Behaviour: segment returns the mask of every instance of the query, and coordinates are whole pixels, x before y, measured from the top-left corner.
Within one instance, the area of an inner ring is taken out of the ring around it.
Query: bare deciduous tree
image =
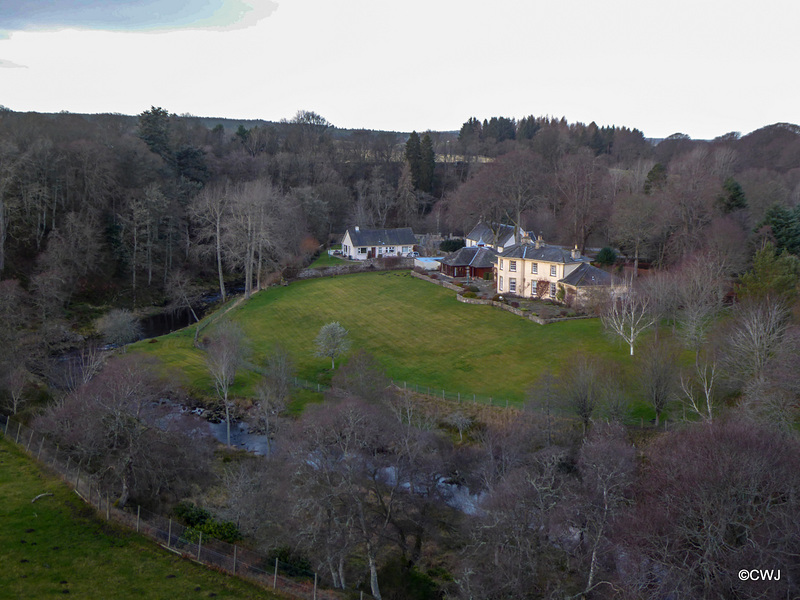
[[[665,343],[655,342],[645,348],[639,356],[637,363],[637,377],[644,396],[652,407],[656,415],[655,426],[659,426],[662,413],[676,396],[678,380],[679,379],[676,353]]]
[[[730,377],[739,382],[744,382],[762,374],[768,362],[779,347],[788,326],[789,312],[784,302],[778,299],[767,298],[763,300],[748,300],[738,303],[733,311],[730,328],[726,340],[725,349],[726,353],[725,362]]]
[[[719,377],[717,360],[713,357],[703,357],[696,355],[693,368],[687,373],[681,375],[680,382],[683,400],[690,410],[706,421],[712,421],[716,407],[715,395]]]
[[[727,288],[726,267],[724,258],[709,252],[695,254],[682,264],[674,279],[678,303],[676,317],[680,325],[678,332],[688,348],[694,351],[697,356],[706,341],[708,331],[722,307],[724,296]]]
[[[224,303],[226,299],[226,290],[224,282],[223,265],[223,222],[228,211],[229,197],[227,189],[219,185],[208,185],[199,194],[195,196],[189,209],[191,218],[199,225],[199,236],[201,240],[211,240],[216,263],[221,298]]]
[[[18,364],[7,373],[0,382],[6,389],[8,396],[5,406],[11,413],[11,415],[16,415],[22,408],[25,403],[25,399],[23,395],[24,389],[28,382],[30,375],[22,365]]]
[[[721,420],[714,423],[696,424],[654,440],[645,450],[644,473],[638,480],[635,506],[628,516],[618,522],[616,538],[625,557],[626,573],[623,584],[639,589],[633,597],[650,597],[776,599],[797,596],[800,592],[796,577],[799,499],[800,481],[800,449],[796,440],[777,432],[740,421]],[[750,564],[781,571],[780,581],[745,581],[736,575]]]
[[[141,335],[142,331],[141,325],[138,319],[128,309],[113,309],[97,321],[97,328],[101,333],[106,343],[121,346],[132,342],[138,340]]]
[[[51,435],[83,468],[93,473],[99,481],[118,495],[118,503],[123,508],[131,496],[158,502],[164,494],[171,493],[182,497],[193,483],[199,481],[207,471],[210,455],[206,441],[195,432],[192,437],[182,432],[179,419],[165,419],[169,408],[156,402],[166,392],[163,383],[156,378],[154,364],[141,356],[126,355],[111,360],[99,375],[50,409],[34,423],[37,429]]]
[[[244,358],[246,351],[244,332],[237,324],[226,320],[217,326],[216,330],[210,338],[207,349],[206,363],[213,380],[217,395],[224,408],[226,417],[227,445],[231,444],[230,437],[231,414],[236,402],[230,397],[230,390],[234,383],[236,374]]]
[[[271,450],[271,438],[277,436],[280,417],[286,409],[294,375],[294,369],[293,362],[287,350],[281,345],[277,345],[267,357],[267,362],[263,379],[257,388],[258,400],[258,414],[267,438],[268,450]]]
[[[599,405],[601,393],[600,381],[597,363],[582,355],[575,358],[571,366],[570,376],[562,379],[559,389],[561,404],[577,416],[581,423],[584,436],[587,432]]]
[[[607,329],[621,337],[629,345],[631,357],[634,355],[634,345],[639,336],[654,324],[654,319],[650,311],[650,302],[648,297],[629,285],[625,292],[611,299],[604,313],[601,317],[603,324]]]
[[[583,490],[579,526],[583,533],[583,546],[588,564],[588,571],[582,594],[583,598],[597,587],[608,582],[597,581],[602,555],[610,550],[609,533],[612,523],[622,507],[627,503],[628,490],[632,483],[635,469],[635,450],[628,440],[624,428],[619,425],[603,425],[595,429],[583,444],[578,460],[578,467],[582,476]]]
[[[315,345],[316,347],[315,356],[320,357],[330,357],[332,370],[335,369],[335,359],[348,351],[351,345],[347,330],[337,322],[332,322],[323,326],[315,339]]]

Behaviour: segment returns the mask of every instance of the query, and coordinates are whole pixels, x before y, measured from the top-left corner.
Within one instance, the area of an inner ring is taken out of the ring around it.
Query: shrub
[[[188,526],[183,535],[188,541],[197,542],[200,537],[200,533],[229,543],[234,543],[244,538],[235,523],[224,521],[217,521],[209,511],[197,506],[190,502],[181,502],[173,508],[173,513]]]
[[[114,309],[100,318],[97,323],[97,328],[101,333],[105,341],[110,344],[117,345],[123,345],[138,340],[142,333],[142,328],[138,318],[129,311],[125,309]]]
[[[469,291],[467,291],[462,294],[464,298],[477,298],[477,294],[475,292]]]
[[[514,301],[509,304],[514,308],[519,308],[520,305],[519,302]]]
[[[499,294],[495,294],[492,298],[493,301],[497,302],[501,301],[501,295]]]
[[[481,290],[476,286],[474,285],[470,285],[466,287],[467,290],[473,292],[478,292]]]
[[[288,575],[293,577],[313,575],[313,570],[310,561],[303,555],[299,553],[293,552],[291,548],[287,546],[280,546],[273,551],[270,556],[270,562],[273,563],[277,557],[280,564],[280,569]]]
[[[608,247],[603,247],[599,252],[595,260],[598,264],[607,266],[612,265],[616,262],[617,256],[616,252],[612,248]]]
[[[483,279],[487,281],[491,281],[493,278],[493,273],[491,272],[487,272],[483,274]]]
[[[438,274],[434,273],[433,273],[429,275],[430,278],[435,280],[438,279]]]
[[[466,246],[465,240],[460,238],[452,238],[454,239],[445,240],[440,243],[439,248],[444,252],[454,252]]]

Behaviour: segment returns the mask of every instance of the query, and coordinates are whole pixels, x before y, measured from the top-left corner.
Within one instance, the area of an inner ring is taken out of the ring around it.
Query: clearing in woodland
[[[247,335],[253,364],[263,364],[266,354],[278,343],[284,346],[294,359],[298,378],[327,384],[331,379],[330,359],[314,357],[314,340],[323,325],[336,320],[348,330],[353,351],[360,349],[372,355],[395,381],[427,387],[461,393],[467,398],[474,394],[517,403],[523,401],[528,388],[546,368],[567,377],[575,357],[581,353],[615,362],[626,372],[632,365],[624,346],[604,333],[599,319],[572,320],[543,326],[489,306],[458,303],[454,292],[411,277],[407,271],[391,271],[308,280],[263,290],[224,316],[237,322]],[[205,365],[204,352],[193,347],[194,327],[148,342],[141,342],[135,347],[160,358],[166,367],[175,369],[182,383],[195,393],[213,395],[213,385]],[[258,377],[251,371],[238,378],[233,393],[249,396]],[[214,323],[202,331],[201,336],[213,335]],[[346,364],[347,356],[336,367]]]

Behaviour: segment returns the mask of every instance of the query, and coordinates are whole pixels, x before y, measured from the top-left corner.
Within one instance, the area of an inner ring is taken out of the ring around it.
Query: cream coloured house
[[[565,278],[584,265],[592,268],[587,257],[581,255],[576,246],[573,250],[566,250],[559,247],[543,244],[541,236],[535,241],[531,241],[530,237],[524,236],[521,242],[508,247],[497,259],[497,293],[527,298],[546,298],[563,301],[566,289],[559,294],[559,284],[564,282]]]

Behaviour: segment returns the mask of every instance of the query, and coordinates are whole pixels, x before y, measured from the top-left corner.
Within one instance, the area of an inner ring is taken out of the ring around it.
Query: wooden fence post
[[[170,517],[168,527],[168,540],[167,547],[170,548],[171,544],[171,534],[172,524],[172,520]]]
[[[37,455],[37,460],[39,460],[41,456],[42,446],[43,448],[44,437],[42,437],[40,443],[39,449]]]
[[[234,576],[236,574],[237,560],[237,547],[238,546],[234,545],[233,565],[233,572]]]
[[[137,505],[137,515],[136,528],[136,532],[139,533],[140,529],[140,509],[141,509],[140,505]]]
[[[276,557],[275,561],[275,565],[273,583],[273,589],[276,589],[277,580],[278,564],[278,558]]]
[[[18,429],[15,440],[15,444],[18,444],[19,438],[20,433],[22,424],[21,425],[21,421],[18,425]]]
[[[110,520],[110,496],[109,492],[107,492],[106,503],[106,513],[107,521]]]
[[[198,543],[197,560],[200,561],[201,548],[202,544],[202,531],[200,531],[199,541]]]
[[[30,448],[30,444],[31,444],[34,433],[33,429],[32,431],[31,429],[31,435],[30,435],[28,443],[26,447],[26,452],[28,452]]]

